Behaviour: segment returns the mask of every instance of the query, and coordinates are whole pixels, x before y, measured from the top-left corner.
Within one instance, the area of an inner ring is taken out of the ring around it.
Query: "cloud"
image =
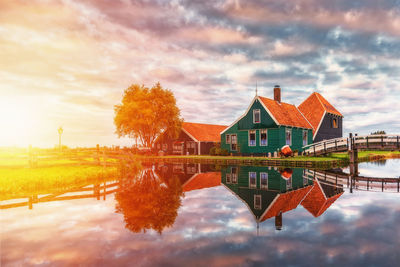
[[[393,110],[400,98],[400,65],[397,59],[400,52],[400,13],[397,1],[333,1],[300,0],[291,2],[226,0],[212,1],[105,1],[77,1],[73,0],[16,2],[7,0],[1,3],[0,47],[2,88],[0,95],[10,97],[21,95],[40,96],[48,108],[43,107],[43,114],[52,114],[52,121],[41,118],[42,136],[54,130],[55,125],[69,125],[64,129],[76,132],[73,138],[64,140],[70,145],[123,144],[127,141],[116,139],[112,122],[113,106],[119,102],[124,89],[133,83],[152,85],[157,81],[173,91],[185,120],[221,124],[230,124],[245,111],[255,92],[255,82],[259,84],[259,93],[271,98],[273,84],[281,84],[284,101],[298,105],[313,91],[320,92],[345,115],[345,133],[351,131],[368,132],[381,127],[392,133],[400,131],[397,115]],[[76,109],[86,115],[89,120],[106,134],[109,138],[88,137],[81,123],[69,123],[80,119],[78,113],[68,111]],[[39,135],[31,139],[33,143],[52,146],[57,137],[42,139]],[[56,102],[62,110],[53,111]],[[1,145],[7,145],[7,140],[1,140]]]

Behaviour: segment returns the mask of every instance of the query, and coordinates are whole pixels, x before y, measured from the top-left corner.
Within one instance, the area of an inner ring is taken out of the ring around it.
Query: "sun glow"
[[[0,99],[0,135],[1,145],[6,146],[24,146],[28,144],[32,141],[32,133],[34,132],[37,125],[37,111],[32,103],[27,99],[11,99],[6,97]]]

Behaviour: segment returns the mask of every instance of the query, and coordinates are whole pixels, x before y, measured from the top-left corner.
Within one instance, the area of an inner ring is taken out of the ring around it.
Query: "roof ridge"
[[[298,107],[294,105],[295,107],[307,122],[311,127],[314,131],[314,127],[313,126],[304,115],[299,109]]]
[[[315,92],[314,93],[316,96],[318,100],[324,109],[326,110],[325,105],[324,105],[319,97],[319,93]]]

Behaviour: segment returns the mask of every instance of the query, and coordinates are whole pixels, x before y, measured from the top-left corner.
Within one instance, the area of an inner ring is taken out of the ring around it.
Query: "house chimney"
[[[281,101],[281,89],[279,85],[275,85],[274,88],[274,100],[278,102],[279,104]]]
[[[275,217],[275,224],[276,230],[280,230],[278,231],[282,230],[283,223],[282,220],[282,212],[278,212],[280,213],[276,216]]]

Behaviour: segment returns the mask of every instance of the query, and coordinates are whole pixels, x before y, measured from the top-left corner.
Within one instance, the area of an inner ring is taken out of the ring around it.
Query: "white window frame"
[[[237,151],[237,134],[231,134],[231,151]],[[232,137],[235,137],[236,141],[235,139],[235,143],[233,143]],[[236,145],[236,148],[234,149],[233,150],[232,145]]]
[[[258,139],[256,139],[257,131],[255,130],[249,130],[248,133],[248,146],[255,147],[257,144],[256,140]],[[251,144],[250,140],[250,136],[253,132],[254,134],[254,144]]]
[[[292,189],[292,177],[286,180],[286,190],[288,190]]]
[[[231,144],[231,135],[230,134],[226,134],[225,140],[226,144]]]
[[[226,182],[227,184],[231,184],[232,183],[231,180],[231,175],[232,174],[228,173],[226,175]]]
[[[238,167],[231,167],[231,183],[233,184],[237,184],[238,182]],[[235,172],[232,171],[235,170]]]
[[[260,175],[260,189],[268,189],[268,173],[264,172],[261,172]],[[263,179],[262,176],[265,175],[266,181],[267,182],[266,185],[263,185],[262,182]]]
[[[263,129],[259,131],[259,138],[260,146],[268,146],[268,131],[267,129]],[[264,131],[265,131],[266,137],[266,144],[262,144],[261,137],[261,136]]]
[[[291,146],[292,144],[292,129],[290,128],[286,128],[285,131],[285,144]],[[288,131],[290,134],[290,138],[289,143],[286,141],[288,141],[287,139],[287,135]]]
[[[257,173],[255,172],[249,172],[249,188],[257,188]],[[255,180],[254,184],[251,183],[251,181],[254,176]]]
[[[303,146],[309,145],[308,144],[308,130],[303,130],[303,134],[302,139]],[[306,137],[305,141],[304,138],[304,137]]]
[[[257,210],[261,210],[262,208],[262,196],[259,194],[255,195],[254,196],[254,209]],[[256,205],[257,202],[259,202],[259,205]],[[256,199],[259,199],[259,201],[256,201]]]
[[[260,123],[261,123],[261,114],[260,109],[253,109],[253,123],[257,124]],[[255,114],[258,113],[258,115],[259,121],[257,122],[255,118]]]

